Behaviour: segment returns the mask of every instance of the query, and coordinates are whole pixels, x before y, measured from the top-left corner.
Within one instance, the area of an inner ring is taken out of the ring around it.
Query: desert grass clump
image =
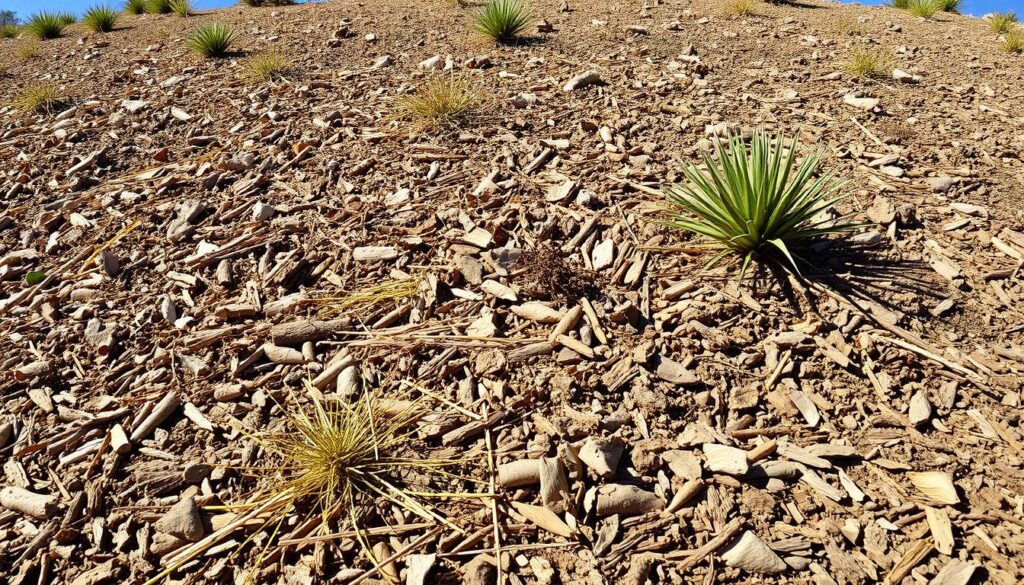
[[[907,4],[905,8],[912,15],[923,18],[928,19],[941,10],[941,6],[937,0],[908,0]]]
[[[0,25],[0,39],[15,38],[20,34],[20,30],[18,26],[10,24],[6,24],[4,25]]]
[[[727,13],[739,16],[745,16],[754,14],[756,5],[754,0],[729,0],[725,7]]]
[[[992,31],[996,34],[1001,34],[1009,32],[1016,26],[1017,20],[1017,15],[1013,12],[1007,12],[1005,13],[996,13],[992,14],[989,20],[989,25]]]
[[[65,26],[69,26],[76,23],[78,19],[74,13],[68,12],[61,12],[56,15]]]
[[[32,16],[26,24],[25,29],[31,34],[40,39],[51,39],[59,37],[67,26],[60,15],[52,12],[41,12]]]
[[[244,76],[248,79],[255,82],[268,82],[279,78],[286,74],[291,68],[291,63],[285,56],[278,52],[274,51],[265,51],[257,54],[245,60],[243,64],[244,72]]]
[[[1024,32],[1019,27],[1011,30],[1003,35],[1002,47],[1006,52],[1017,54],[1024,52]]]
[[[178,16],[185,17],[192,15],[194,11],[193,6],[190,0],[171,0],[171,11]]]
[[[27,61],[39,57],[41,53],[40,41],[34,38],[29,40],[19,47],[16,53],[19,58],[23,61]]]
[[[287,401],[277,405],[282,414],[280,426],[268,431],[250,432],[240,426],[236,427],[264,450],[266,461],[259,467],[239,468],[256,486],[242,503],[226,507],[234,513],[237,521],[270,533],[260,553],[261,559],[277,545],[276,537],[286,521],[294,520],[307,527],[302,533],[330,534],[340,529],[350,530],[369,556],[371,548],[364,532],[380,504],[389,504],[429,522],[442,524],[460,532],[464,532],[439,512],[430,500],[437,498],[480,498],[487,494],[432,492],[427,486],[442,477],[455,478],[446,468],[455,464],[457,460],[427,457],[415,436],[419,421],[427,411],[415,400],[381,399],[368,392],[349,400],[325,398],[307,382],[308,401],[289,394]],[[241,523],[211,534],[204,539],[166,557],[163,572],[147,582],[154,583],[230,536]]]
[[[935,4],[937,5],[938,9],[944,12],[959,13],[959,8],[963,0],[934,0]]]
[[[187,42],[189,47],[206,58],[217,57],[225,55],[237,36],[235,32],[230,26],[219,23],[212,23],[196,29],[189,37]]]
[[[821,161],[821,152],[815,153],[796,165],[797,137],[788,142],[784,135],[771,136],[764,130],[752,135],[749,148],[738,135],[724,141],[715,139],[716,160],[704,153],[704,171],[697,165],[685,164],[682,169],[684,181],[667,187],[665,191],[668,201],[674,208],[666,225],[698,234],[709,240],[710,246],[721,250],[707,263],[710,268],[732,252],[742,257],[741,278],[753,258],[780,254],[784,264],[799,272],[793,252],[794,245],[811,238],[854,230],[858,225],[831,223],[819,217],[844,197],[838,194],[843,184],[836,182],[829,173],[815,177]]]
[[[49,112],[63,100],[63,94],[57,86],[47,83],[41,83],[25,87],[14,96],[9,105],[22,114]]]
[[[403,97],[400,101],[400,108],[403,114],[418,124],[425,127],[451,126],[456,125],[472,112],[480,102],[479,93],[469,78],[461,75],[447,75],[435,77],[429,80],[412,95]]]
[[[476,13],[473,27],[477,32],[499,43],[510,43],[530,25],[533,19],[523,4],[518,0],[492,0]]]
[[[126,0],[123,9],[125,13],[137,15],[145,13],[147,9],[147,0]]]
[[[864,79],[886,77],[892,66],[892,59],[887,51],[877,48],[860,48],[851,52],[843,65],[844,69],[853,76]]]
[[[145,6],[145,12],[152,14],[170,14],[172,11],[172,0],[147,0]]]
[[[100,33],[113,31],[117,18],[117,13],[112,9],[106,6],[96,6],[89,9],[85,14],[83,18],[83,24],[92,31]]]

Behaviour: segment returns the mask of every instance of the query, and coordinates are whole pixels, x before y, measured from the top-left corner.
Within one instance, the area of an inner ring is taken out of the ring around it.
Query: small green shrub
[[[25,26],[26,31],[40,39],[51,39],[59,37],[66,26],[60,15],[50,12],[41,12],[32,16]]]
[[[16,94],[10,103],[16,110],[24,114],[44,112],[48,112],[63,100],[63,95],[59,88],[54,85],[46,83],[27,86]]]
[[[168,14],[172,12],[171,0],[147,0],[145,8],[146,12],[152,14]]]
[[[124,7],[124,11],[129,14],[133,14],[137,15],[142,14],[147,10],[147,0],[126,0]]]
[[[798,141],[795,137],[789,142],[783,134],[773,137],[761,130],[751,137],[749,149],[740,136],[733,136],[726,142],[716,139],[717,162],[708,154],[704,154],[705,171],[691,163],[682,167],[684,182],[666,187],[667,201],[676,208],[666,225],[694,233],[709,239],[712,247],[721,249],[707,265],[712,266],[732,252],[742,256],[741,279],[753,257],[779,253],[785,263],[798,270],[791,249],[795,244],[810,238],[850,231],[858,227],[854,224],[827,224],[818,216],[832,207],[844,197],[838,193],[843,184],[835,182],[829,173],[815,178],[821,159],[820,152],[807,157],[799,165],[795,165]]]
[[[476,15],[473,29],[499,43],[510,43],[530,25],[533,19],[519,0],[492,0],[487,4]]]
[[[1017,22],[1017,17],[1015,12],[1007,12],[1005,13],[996,13],[991,15],[989,22],[990,27],[993,32],[997,34],[1001,34],[1009,32],[1013,29]]]
[[[1024,52],[1024,32],[1022,32],[1020,28],[1015,28],[1003,35],[1003,49],[1008,52],[1013,53],[1020,53]]]
[[[226,25],[218,23],[212,23],[201,27],[193,32],[188,39],[188,46],[195,51],[208,58],[223,56],[236,38],[236,34],[232,28]]]
[[[282,76],[291,68],[291,62],[283,55],[275,51],[266,51],[254,55],[246,60],[243,64],[245,72],[245,77],[256,82],[267,82]]]
[[[85,14],[83,18],[83,24],[92,31],[100,33],[105,32],[109,32],[113,30],[117,19],[117,13],[112,9],[106,6],[96,6],[89,9]]]
[[[194,10],[190,0],[171,0],[171,8],[172,12],[181,17],[186,17],[193,14]]]
[[[941,7],[937,0],[909,0],[906,9],[910,14],[927,19],[932,17],[936,13],[940,11]]]
[[[0,25],[0,39],[12,38],[16,38],[20,34],[20,30],[18,26],[10,24]]]
[[[57,16],[60,20],[63,25],[68,26],[77,22],[77,18],[75,14],[70,12],[62,12],[57,14]]]
[[[858,78],[879,78],[887,76],[892,66],[892,59],[888,52],[879,48],[860,48],[852,51],[843,65],[847,72]]]

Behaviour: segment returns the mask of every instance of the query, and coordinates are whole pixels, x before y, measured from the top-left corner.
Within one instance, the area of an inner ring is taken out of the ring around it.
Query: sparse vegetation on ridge
[[[6,24],[4,25],[0,25],[0,39],[15,38],[20,34],[20,29],[18,26],[10,24]]]
[[[905,8],[912,15],[927,19],[931,17],[938,12],[941,11],[941,7],[937,0],[908,0],[907,4]]]
[[[168,14],[172,12],[172,0],[147,0],[145,7],[145,12],[152,14]]]
[[[191,0],[171,0],[171,9],[173,13],[179,16],[184,17],[191,15],[194,11]]]
[[[528,26],[533,22],[533,18],[523,4],[518,0],[492,0],[478,11],[475,17],[473,28],[479,33],[499,43],[510,43],[523,33]]]
[[[709,268],[731,253],[742,256],[741,278],[754,257],[772,254],[781,256],[783,263],[798,271],[793,245],[809,238],[852,231],[857,225],[833,223],[818,217],[844,198],[838,193],[843,183],[836,182],[829,173],[814,178],[820,164],[820,153],[812,154],[796,165],[798,139],[787,140],[784,135],[771,136],[763,130],[751,136],[749,148],[739,136],[715,140],[716,159],[704,153],[704,169],[692,164],[685,164],[682,169],[684,180],[665,189],[668,202],[677,209],[665,225],[695,233],[708,239],[713,247],[721,249],[708,263]]]
[[[1016,54],[1024,52],[1024,31],[1022,31],[1020,27],[1016,27],[1003,35],[1002,47],[1007,52]]]
[[[126,0],[124,7],[124,12],[137,15],[142,14],[146,12],[147,4],[147,0]]]
[[[989,19],[989,26],[994,33],[999,34],[1010,32],[1017,25],[1017,16],[1015,12],[993,13]]]
[[[207,58],[224,56],[236,38],[236,34],[230,26],[219,23],[212,23],[203,26],[194,31],[188,38],[187,43],[190,48]]]
[[[113,30],[117,19],[117,13],[112,9],[106,6],[96,6],[89,9],[85,14],[82,21],[84,26],[95,32],[109,32]]]

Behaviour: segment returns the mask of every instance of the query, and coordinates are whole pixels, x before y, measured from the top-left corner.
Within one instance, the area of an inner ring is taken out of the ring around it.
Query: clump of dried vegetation
[[[990,16],[989,21],[989,25],[992,31],[997,34],[1002,34],[1010,31],[1017,25],[1017,17],[1015,12],[1006,12],[1004,13],[995,13]]]
[[[422,85],[414,94],[399,99],[399,106],[401,113],[423,127],[432,127],[456,125],[465,119],[480,103],[480,93],[470,78],[466,76],[453,74],[434,77]]]
[[[882,48],[857,48],[849,54],[843,65],[845,71],[858,78],[879,78],[887,76],[893,65],[892,56]]]
[[[533,22],[533,18],[523,4],[518,0],[492,0],[482,8],[481,8],[476,15],[473,27],[478,33],[499,43],[510,43],[523,33],[528,26]]]
[[[1016,54],[1024,52],[1024,32],[1018,27],[1004,34],[1003,37],[1002,46],[1005,51]]]
[[[276,51],[265,51],[256,54],[250,57],[243,62],[244,76],[248,79],[255,82],[268,82],[282,77],[291,69],[292,65],[291,61],[282,54]]]
[[[731,253],[742,257],[741,279],[752,258],[780,254],[784,264],[799,272],[793,249],[794,245],[815,237],[852,231],[858,225],[837,223],[823,215],[844,197],[838,193],[843,185],[827,173],[814,178],[821,163],[821,153],[815,153],[796,164],[798,139],[787,140],[783,134],[772,136],[760,130],[751,137],[749,148],[740,136],[732,136],[726,142],[716,138],[715,145],[716,160],[705,152],[703,169],[692,163],[682,167],[684,181],[665,188],[668,201],[675,209],[666,225],[703,236],[711,247],[721,249],[708,263],[709,268]]]
[[[64,95],[58,87],[50,83],[40,83],[27,86],[15,94],[10,103],[15,110],[24,114],[37,113],[48,113],[62,102]]]
[[[750,15],[755,13],[756,4],[754,0],[729,0],[725,7],[727,13],[739,16],[743,16]]]

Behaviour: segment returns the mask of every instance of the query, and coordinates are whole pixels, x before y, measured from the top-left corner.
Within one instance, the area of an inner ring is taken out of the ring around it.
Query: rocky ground
[[[0,456],[0,568],[6,583],[142,583],[204,535],[225,537],[168,578],[183,583],[259,582],[544,583],[1017,583],[1024,579],[1024,453],[1020,409],[1024,355],[1024,58],[1004,53],[983,21],[945,13],[925,22],[897,10],[810,1],[759,5],[752,16],[730,16],[719,2],[531,2],[540,23],[521,44],[497,48],[467,32],[474,7],[443,1],[335,1],[283,8],[233,8],[190,16],[124,16],[111,34],[89,35],[78,26],[26,56],[26,39],[0,40],[0,103],[40,80],[58,85],[66,99],[52,112],[25,116],[0,108]],[[424,453],[459,453],[465,461],[449,489],[476,489],[495,497],[438,505],[454,526],[426,524],[381,502],[369,519],[377,559],[396,558],[377,572],[351,534],[311,540],[292,521],[268,556],[263,535],[225,510],[264,480],[243,471],[265,457],[244,431],[282,425],[277,402],[310,378],[326,395],[350,395],[363,386],[385,396],[424,387],[436,408],[415,437]],[[800,133],[805,149],[824,148],[827,169],[850,182],[841,210],[868,224],[856,237],[807,250],[805,279],[764,268],[740,284],[733,265],[701,271],[707,256],[690,238],[659,225],[660,185],[678,178],[676,160],[696,160],[712,134],[761,128]],[[486,103],[460,127],[426,131],[400,116],[396,100],[449,68],[469,75]],[[193,25],[214,21],[231,23],[242,35],[227,59],[199,60],[183,43]],[[896,77],[857,81],[841,65],[851,53],[868,45],[891,54]],[[245,57],[268,48],[285,53],[294,66],[284,80],[259,85],[242,75]],[[360,301],[352,293],[411,279],[406,295]],[[588,84],[566,85],[588,71]]]

